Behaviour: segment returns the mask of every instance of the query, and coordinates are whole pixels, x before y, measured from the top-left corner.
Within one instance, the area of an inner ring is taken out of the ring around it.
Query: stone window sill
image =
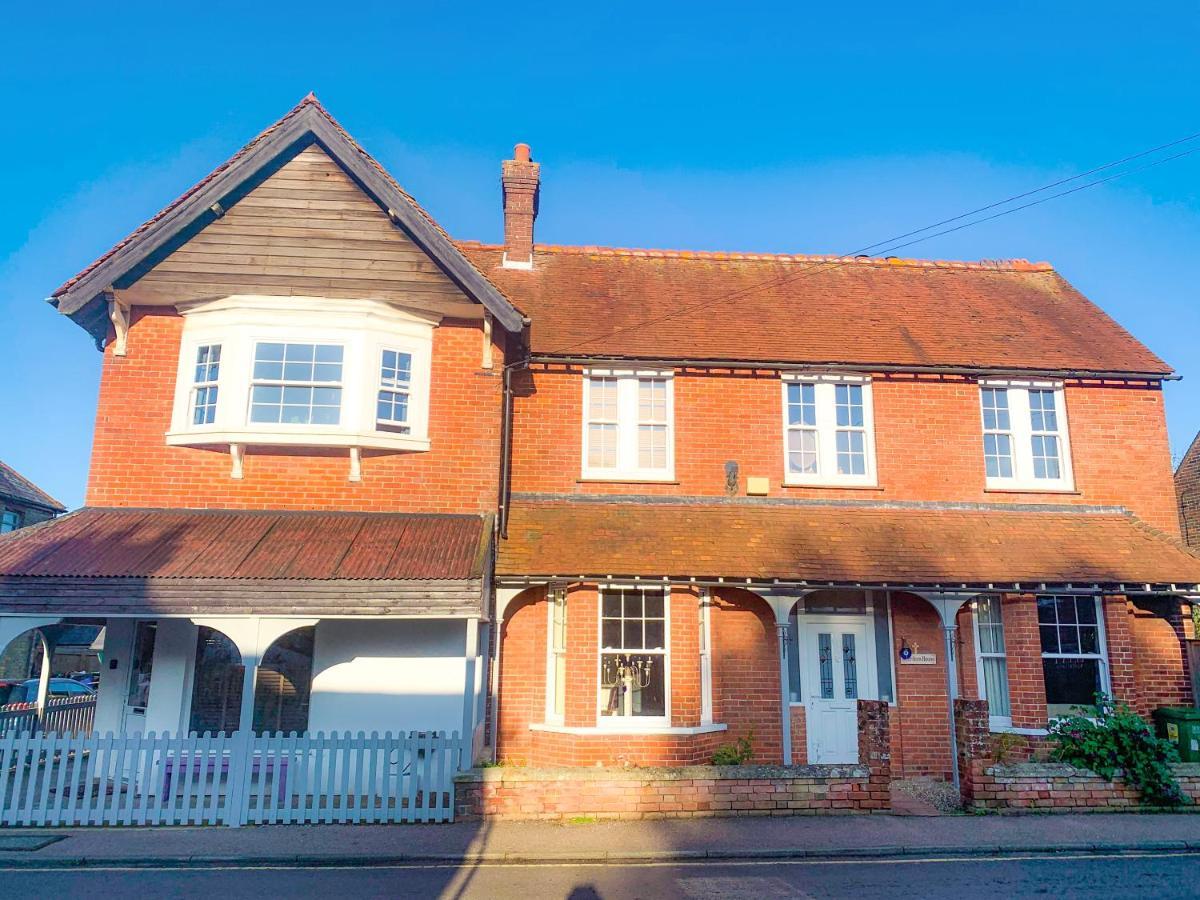
[[[566,726],[550,724],[530,724],[530,730],[553,733],[590,736],[611,735],[650,735],[687,736],[719,732],[727,730],[727,724],[716,724],[697,726],[633,726],[629,727],[615,726]]]

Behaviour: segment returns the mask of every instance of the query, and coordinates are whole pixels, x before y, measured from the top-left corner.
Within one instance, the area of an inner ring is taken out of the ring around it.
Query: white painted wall
[[[109,732],[120,733],[123,729],[124,702],[127,690],[135,620],[123,618],[109,618],[106,625],[104,663],[101,669],[94,723],[94,731],[103,734]],[[109,668],[115,661],[116,669]]]
[[[191,672],[194,661],[198,627],[186,619],[158,619],[152,674],[145,726],[147,731],[177,733],[186,729],[188,723],[186,718],[190,705]]]
[[[430,730],[461,731],[465,682],[465,623],[461,620],[375,620],[321,620],[316,629],[309,731],[389,731]]]

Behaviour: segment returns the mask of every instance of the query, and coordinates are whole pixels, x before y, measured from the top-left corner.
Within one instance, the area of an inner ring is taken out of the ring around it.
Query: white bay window
[[[988,379],[980,384],[980,393],[986,486],[991,489],[1028,490],[1072,490],[1073,486],[1064,394],[1061,383]]]
[[[783,417],[785,468],[785,485],[870,486],[876,484],[871,383],[867,377],[844,375],[806,375],[788,373],[783,378]]]
[[[275,445],[423,450],[429,449],[427,429],[433,330],[438,319],[400,310],[381,301],[287,297],[234,296],[181,308],[184,324],[174,412],[167,442],[174,445]]]
[[[673,480],[673,380],[670,372],[642,371],[590,370],[583,379],[582,473],[585,479],[667,481]]]

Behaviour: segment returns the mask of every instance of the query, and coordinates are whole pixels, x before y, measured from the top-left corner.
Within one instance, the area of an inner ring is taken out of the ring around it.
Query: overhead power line
[[[883,257],[901,249],[1009,215],[1047,202],[1119,179],[1198,152],[1199,146],[1125,170],[1013,207],[976,219],[971,217],[1047,191],[1156,153],[1200,139],[1199,132],[1122,158],[946,219],[871,244],[831,259],[810,262],[789,275],[759,283],[646,320],[580,341],[547,354],[558,355],[630,331],[643,329],[677,317],[725,303],[732,302],[762,291],[769,290],[811,275],[834,270],[852,263],[862,254],[880,247],[886,248],[872,255]],[[960,224],[928,234],[924,233],[956,222]]]

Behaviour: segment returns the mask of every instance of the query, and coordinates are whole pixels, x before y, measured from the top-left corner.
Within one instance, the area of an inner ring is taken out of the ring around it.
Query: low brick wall
[[[1087,770],[1060,763],[1029,763],[1001,764],[977,760],[972,763],[970,807],[980,810],[1029,810],[1075,812],[1090,810],[1111,812],[1129,808],[1142,808],[1140,794],[1127,785],[1118,774],[1112,782]],[[1184,791],[1195,803],[1200,802],[1200,764],[1180,764],[1175,767],[1176,777]],[[1193,805],[1184,809],[1198,809]]]
[[[859,765],[829,766],[723,766],[693,765],[665,768],[531,768],[507,766],[474,770],[456,777],[455,807],[458,819],[561,819],[579,816],[634,819],[643,818],[878,812],[890,810],[891,753],[890,748],[890,710],[885,701],[857,701]]]
[[[887,785],[872,785],[868,766],[696,766],[640,769],[520,768],[499,767],[476,770],[456,777],[456,819],[562,819],[577,816],[629,819],[680,817],[755,815],[789,815],[880,811],[891,807]]]

